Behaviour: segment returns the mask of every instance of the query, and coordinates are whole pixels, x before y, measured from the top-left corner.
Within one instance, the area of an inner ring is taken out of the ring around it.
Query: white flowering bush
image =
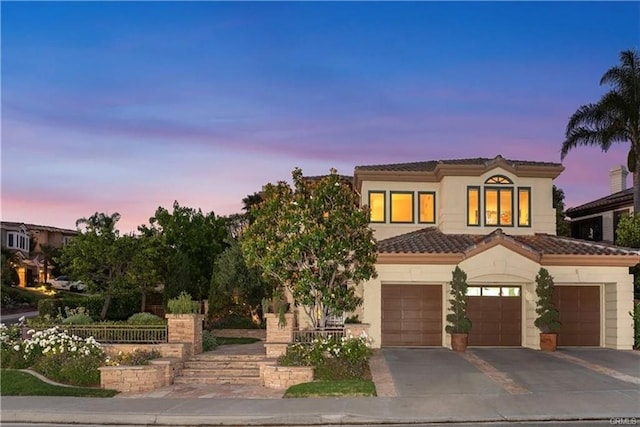
[[[92,337],[84,339],[74,335],[70,335],[58,327],[54,327],[41,331],[27,330],[28,337],[23,339],[21,333],[23,322],[10,326],[0,325],[0,340],[2,352],[2,368],[21,368],[30,367],[47,377],[60,382],[75,385],[94,385],[99,384],[100,376],[98,368],[103,365],[106,357],[99,343]]]
[[[296,343],[289,346],[286,354],[279,359],[279,364],[285,366],[315,366],[315,379],[341,379],[362,378],[367,370],[369,359],[372,353],[371,340],[366,334],[356,337],[351,335],[346,337],[338,337],[332,336],[314,339],[311,343]]]

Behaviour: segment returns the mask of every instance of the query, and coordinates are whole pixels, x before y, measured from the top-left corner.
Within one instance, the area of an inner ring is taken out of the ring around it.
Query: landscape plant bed
[[[288,398],[330,397],[361,397],[376,396],[375,384],[371,381],[365,380],[339,380],[335,381],[317,381],[295,385],[287,389],[283,397]]]
[[[114,397],[118,392],[114,390],[95,388],[69,387],[53,385],[42,381],[34,376],[30,374],[16,370],[1,369],[0,372],[0,395],[5,396],[62,396],[85,397]]]

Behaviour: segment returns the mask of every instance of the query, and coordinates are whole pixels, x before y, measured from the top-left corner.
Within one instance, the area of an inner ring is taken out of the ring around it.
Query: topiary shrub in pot
[[[536,312],[538,316],[533,323],[540,331],[540,348],[544,351],[555,351],[557,344],[557,333],[560,329],[561,325],[559,321],[559,313],[552,299],[553,296],[554,282],[553,278],[546,269],[540,268],[535,280],[536,282],[536,293],[538,298],[537,303]]]
[[[457,265],[452,274],[452,280],[450,283],[450,292],[451,298],[449,301],[451,314],[450,312],[446,317],[448,324],[445,331],[451,335],[451,343],[453,351],[465,351],[468,343],[468,334],[472,326],[472,322],[467,316],[467,300],[468,302],[467,292],[468,286],[466,280],[468,275],[462,270]]]

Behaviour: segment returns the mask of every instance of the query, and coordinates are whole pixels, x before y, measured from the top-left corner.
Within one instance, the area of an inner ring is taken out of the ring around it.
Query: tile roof
[[[579,206],[570,208],[565,211],[566,215],[572,218],[574,218],[586,215],[607,211],[626,206],[632,206],[633,202],[633,186],[631,188],[611,194]]]
[[[378,253],[413,254],[464,254],[483,244],[487,244],[497,239],[503,239],[519,246],[526,250],[542,255],[638,255],[638,250],[620,247],[612,245],[547,234],[536,233],[535,235],[505,235],[500,228],[487,235],[459,234],[444,234],[434,226],[416,231],[382,240],[378,242]]]
[[[56,227],[39,225],[19,222],[1,221],[0,226],[3,228],[16,228],[22,225],[24,225],[27,230],[38,230],[50,232],[59,232],[65,234],[79,234],[78,230],[65,229]]]
[[[429,172],[434,171],[439,164],[446,165],[478,165],[480,166],[499,161],[503,161],[514,166],[547,166],[560,167],[560,163],[517,160],[506,159],[499,155],[494,158],[473,158],[463,159],[435,160],[416,162],[389,164],[356,166],[356,170],[366,171],[380,171],[403,172]]]

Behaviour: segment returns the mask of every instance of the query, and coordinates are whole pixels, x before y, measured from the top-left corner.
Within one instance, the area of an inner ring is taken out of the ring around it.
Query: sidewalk
[[[257,425],[372,424],[388,424],[442,422],[456,422],[598,420],[608,423],[610,418],[638,418],[639,393],[588,392],[570,393],[553,392],[533,395],[446,395],[415,398],[335,398],[313,399],[169,399],[165,398],[117,399],[47,397],[2,397],[1,422],[104,424],[199,426],[228,425]]]
[[[34,317],[38,316],[38,310],[34,311],[28,311],[10,314],[0,314],[0,323],[9,324],[17,323],[20,318],[23,317],[27,318]]]

